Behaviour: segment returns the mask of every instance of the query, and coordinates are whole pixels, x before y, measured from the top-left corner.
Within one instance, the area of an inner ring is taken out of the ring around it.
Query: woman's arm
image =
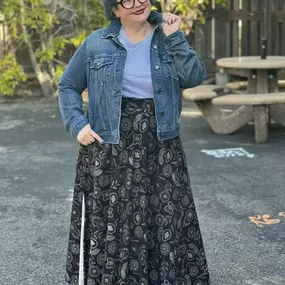
[[[181,88],[187,89],[188,88],[194,87],[198,85],[205,79],[206,75],[206,70],[205,66],[197,57],[196,53],[189,45],[185,37],[183,32],[178,30],[165,38],[166,49],[169,54],[173,55],[178,74],[180,81]]]
[[[87,87],[87,80],[85,63],[86,63],[85,53],[86,45],[86,40],[77,50],[72,57],[59,81],[58,88],[58,92],[60,112],[62,117],[65,128],[75,139],[82,128],[88,124],[88,121],[86,117],[82,108],[83,102],[81,94]]]
[[[179,16],[168,13],[163,15],[163,29],[165,36],[166,34],[165,40],[166,48],[167,52],[173,56],[177,70],[180,81],[181,88],[185,88],[183,89],[194,87],[198,85],[205,79],[206,75],[206,69],[204,64],[200,62],[194,50],[190,48],[188,43],[183,32],[179,30],[181,23],[181,19]]]

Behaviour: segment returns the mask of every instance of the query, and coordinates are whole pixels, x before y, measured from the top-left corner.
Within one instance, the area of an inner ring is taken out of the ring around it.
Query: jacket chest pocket
[[[91,61],[90,64],[91,73],[93,77],[95,80],[95,84],[100,87],[102,87],[110,80],[111,74],[113,67],[113,61],[114,61],[113,57],[106,57],[102,58],[96,58]]]
[[[168,78],[173,78],[171,79],[179,80],[179,78],[177,72],[176,66],[174,60],[172,56],[168,54],[165,54],[161,55],[161,64],[165,73]]]

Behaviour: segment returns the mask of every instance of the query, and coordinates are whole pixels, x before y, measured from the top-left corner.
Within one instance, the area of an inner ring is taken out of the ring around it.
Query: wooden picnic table
[[[234,57],[222,58],[217,60],[216,64],[218,68],[223,68],[226,73],[239,76],[248,78],[248,92],[249,94],[278,92],[278,70],[285,68],[285,56],[269,56],[265,59],[263,59],[259,56],[243,56],[241,57]]]

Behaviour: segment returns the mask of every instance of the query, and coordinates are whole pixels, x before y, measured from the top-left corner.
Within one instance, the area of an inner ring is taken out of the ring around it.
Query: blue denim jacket
[[[119,140],[119,131],[121,108],[123,74],[127,52],[118,39],[121,24],[119,20],[113,20],[108,27],[93,32],[78,49],[71,59],[59,81],[58,88],[60,112],[66,129],[75,139],[81,129],[89,123],[92,129],[101,136],[105,143],[117,144]],[[182,107],[182,99],[181,88],[184,89],[197,86],[204,80],[206,75],[205,66],[198,59],[194,50],[190,48],[182,31],[178,31],[166,37],[161,26],[162,15],[152,11],[147,21],[155,25],[150,51],[151,63],[151,72],[153,87],[157,126],[157,135],[159,140],[170,139],[179,135],[180,116]],[[87,114],[82,109],[82,92],[87,88],[88,90],[89,101]]]

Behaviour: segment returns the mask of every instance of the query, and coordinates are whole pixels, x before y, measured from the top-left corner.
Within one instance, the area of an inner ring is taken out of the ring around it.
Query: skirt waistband
[[[130,115],[132,114],[136,114],[140,113],[143,114],[154,115],[155,113],[154,99],[152,98],[136,98],[122,97],[122,111]]]

